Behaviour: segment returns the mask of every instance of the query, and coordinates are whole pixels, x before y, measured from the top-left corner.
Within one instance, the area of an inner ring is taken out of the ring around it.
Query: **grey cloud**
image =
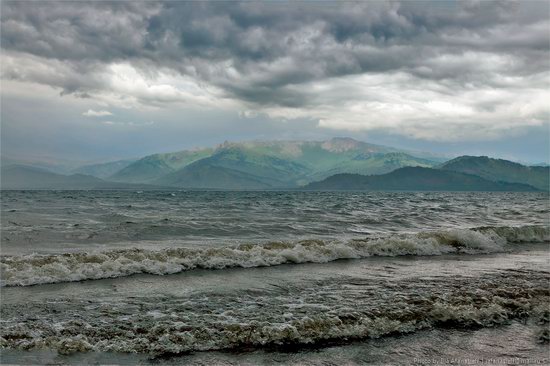
[[[101,61],[108,62],[115,59],[139,56],[148,16],[154,11],[152,3],[112,2],[59,2],[7,1],[2,3],[2,47],[48,58],[53,58],[61,60],[92,61]]]
[[[60,87],[66,93],[85,93],[101,90],[104,82],[97,74],[98,69],[114,62],[129,62],[144,72],[153,74],[160,68],[166,68],[218,87],[229,97],[253,104],[296,108],[314,103],[316,97],[308,89],[308,83],[349,75],[383,72],[404,72],[421,79],[447,81],[462,89],[473,82],[491,86],[500,75],[527,76],[546,71],[549,46],[549,11],[547,3],[478,2],[394,2],[322,3],[186,2],[48,2],[2,1],[2,48],[10,52],[23,53],[62,63],[68,74],[60,77],[47,71],[21,72],[6,70],[7,77],[18,79],[26,78]],[[483,64],[463,58],[466,52],[478,52],[509,63],[493,68],[484,68]]]

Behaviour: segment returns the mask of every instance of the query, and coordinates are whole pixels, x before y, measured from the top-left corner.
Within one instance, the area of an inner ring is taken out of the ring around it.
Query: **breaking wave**
[[[114,250],[86,253],[69,253],[50,255],[38,255],[4,256],[0,258],[2,286],[25,286],[41,284],[121,277],[141,273],[161,275],[171,274],[194,269],[219,269],[235,267],[249,268],[294,263],[322,263],[342,259],[355,259],[373,256],[392,256],[415,255],[424,256],[454,253],[472,254],[501,252],[506,250],[506,245],[510,243],[533,242],[550,242],[550,228],[541,226],[522,226],[520,227],[482,227],[471,229],[454,229],[413,234],[397,234],[383,237],[348,240],[350,241],[305,240],[294,242],[272,242],[264,244],[247,244],[210,248],[171,248],[159,250],[133,249]]]
[[[51,301],[42,303],[10,304],[3,306],[3,316],[7,321],[0,330],[0,347],[23,350],[38,349],[52,349],[61,354],[90,351],[138,353],[156,356],[215,350],[246,350],[264,348],[315,346],[410,333],[423,329],[454,327],[474,329],[502,325],[518,319],[534,328],[547,329],[549,317],[548,276],[546,272],[525,270],[490,274],[477,278],[450,277],[443,280],[431,280],[405,279],[393,284],[386,282],[374,283],[369,279],[357,279],[350,285],[347,279],[324,280],[316,286],[292,289],[276,294],[257,293],[250,297],[237,293],[214,296],[187,294],[183,297],[134,297],[115,302],[99,302],[91,299]],[[374,285],[380,296],[368,296]],[[543,334],[537,338],[540,343],[546,341]]]

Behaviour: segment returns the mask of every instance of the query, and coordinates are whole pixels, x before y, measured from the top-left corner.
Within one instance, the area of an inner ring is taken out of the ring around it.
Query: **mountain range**
[[[73,170],[73,175],[56,174],[45,170],[14,165],[2,168],[2,189],[22,188],[27,189],[68,189],[96,187],[100,189],[131,187],[151,188],[166,187],[185,189],[236,189],[241,190],[274,189],[293,189],[305,186],[309,189],[356,189],[453,190],[531,190],[527,187],[542,190],[548,190],[549,167],[530,167],[504,160],[485,157],[464,156],[450,160],[431,153],[404,150],[362,142],[349,138],[334,138],[327,141],[259,141],[232,143],[226,142],[216,147],[150,155],[139,159],[118,161],[83,166]],[[401,183],[391,183],[393,178]],[[439,186],[436,181],[442,182]]]
[[[147,156],[134,162],[108,178],[117,182],[149,183],[186,188],[219,188],[238,187],[242,189],[253,189],[286,188],[295,187],[326,178],[331,175],[345,172],[363,174],[383,174],[404,166],[434,166],[445,159],[428,153],[406,151],[384,146],[366,143],[347,138],[335,138],[327,141],[275,141],[263,142],[259,141],[235,143],[226,142],[213,149],[201,149],[164,154],[158,154]]]

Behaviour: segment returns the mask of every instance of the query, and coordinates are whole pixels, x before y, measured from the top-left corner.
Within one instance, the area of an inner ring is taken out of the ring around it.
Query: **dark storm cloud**
[[[510,2],[373,2],[347,3],[301,2],[297,3],[172,2],[50,2],[2,1],[1,32],[2,49],[12,55],[28,54],[48,62],[49,67],[33,71],[15,67],[3,68],[4,77],[39,82],[59,87],[66,93],[76,92],[85,93],[101,90],[105,82],[96,71],[113,63],[127,62],[153,77],[161,69],[168,69],[220,88],[228,97],[260,105],[277,105],[296,108],[314,103],[314,93],[300,85],[341,76],[385,72],[403,72],[421,79],[442,80],[460,87],[473,82],[490,85],[498,82],[498,75],[513,76],[533,75],[548,70],[549,31],[548,26],[549,11],[547,2],[514,3]],[[500,64],[491,69],[471,58],[493,55]]]

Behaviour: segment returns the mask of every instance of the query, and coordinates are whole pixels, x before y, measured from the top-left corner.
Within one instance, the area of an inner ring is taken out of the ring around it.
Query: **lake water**
[[[143,364],[419,364],[456,359],[543,360],[548,357],[550,223],[548,194],[542,193],[252,192],[2,191],[1,322],[2,363]]]

